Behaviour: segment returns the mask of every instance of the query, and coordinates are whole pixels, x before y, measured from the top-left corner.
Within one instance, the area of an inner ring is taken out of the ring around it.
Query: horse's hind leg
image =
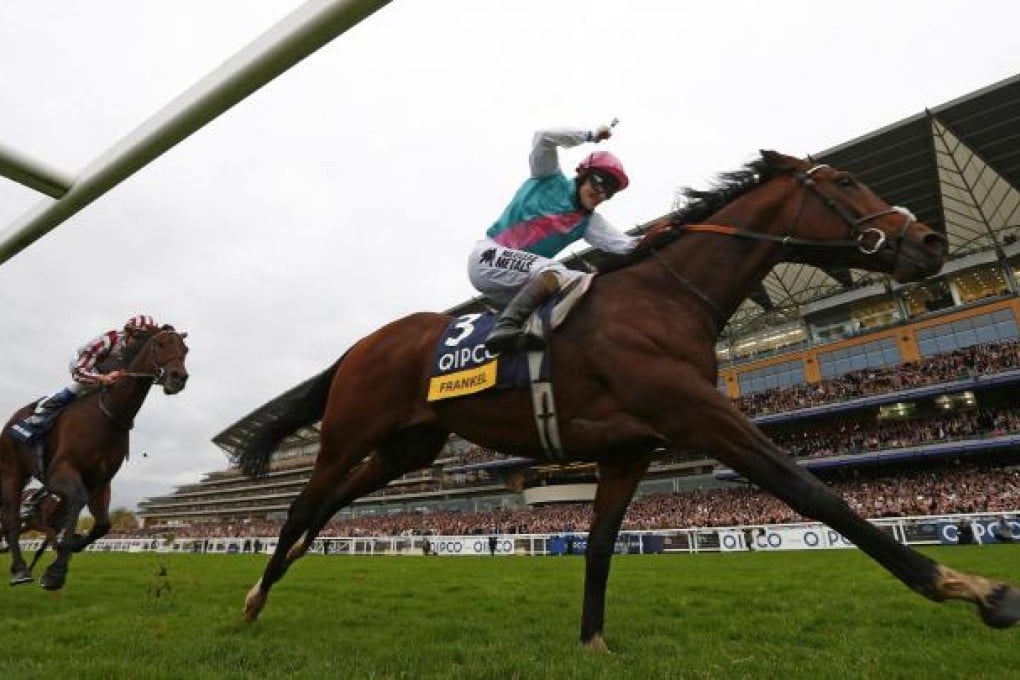
[[[22,553],[19,542],[20,524],[20,510],[21,490],[26,479],[20,479],[16,472],[9,467],[3,470],[3,477],[0,481],[0,518],[2,522],[3,532],[9,546],[11,555],[10,577],[10,586],[33,582],[30,570],[27,566]],[[6,451],[0,451],[0,454],[6,454]]]
[[[250,589],[245,601],[244,613],[247,620],[254,621],[265,605],[270,587],[284,575],[289,565],[305,553],[319,531],[338,510],[360,497],[383,487],[396,477],[429,464],[436,458],[448,436],[448,432],[425,426],[419,426],[399,432],[352,471],[351,459],[362,460],[354,457],[341,458],[335,465],[317,465],[309,482],[292,504],[287,520],[281,532],[276,549],[260,580]],[[320,451],[319,462],[329,459]]]
[[[305,533],[321,507],[346,474],[366,457],[372,451],[372,444],[366,441],[335,444],[335,436],[331,435],[331,430],[323,430],[320,442],[320,448],[311,477],[292,503],[278,538],[276,547],[266,566],[262,576],[251,589],[246,597],[244,612],[248,620],[255,620],[265,604],[270,589],[275,582],[282,578],[294,557],[290,557],[292,549]],[[302,548],[298,547],[295,554],[301,554]]]
[[[338,511],[355,500],[382,488],[397,477],[430,465],[441,451],[449,435],[447,431],[429,426],[417,426],[401,431],[389,441],[382,445],[351,474],[345,479],[321,508],[317,516],[310,526],[302,542],[303,551],[293,559],[300,557],[322,529]]]

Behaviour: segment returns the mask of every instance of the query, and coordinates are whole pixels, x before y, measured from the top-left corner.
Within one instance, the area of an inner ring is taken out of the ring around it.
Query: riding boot
[[[76,399],[76,394],[68,388],[64,388],[59,392],[44,399],[39,402],[32,413],[17,422],[10,425],[9,431],[12,437],[22,442],[30,444],[34,443],[47,432],[60,411]]]
[[[537,350],[544,346],[543,340],[536,336],[524,334],[523,327],[530,315],[545,301],[559,290],[559,280],[553,272],[545,271],[521,288],[499,316],[485,343],[487,349],[492,355],[511,350]]]
[[[33,425],[44,423],[55,417],[57,413],[72,402],[76,396],[70,389],[64,388],[59,392],[54,394],[38,403],[33,413],[28,419]]]

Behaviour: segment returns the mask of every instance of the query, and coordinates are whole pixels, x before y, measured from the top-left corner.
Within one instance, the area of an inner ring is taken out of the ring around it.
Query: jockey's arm
[[[587,227],[584,234],[584,240],[600,250],[619,255],[625,255],[631,253],[640,241],[640,237],[632,236],[623,233],[615,228],[598,213],[592,213]]]
[[[78,352],[78,357],[71,371],[72,377],[76,382],[87,384],[98,384],[103,382],[104,376],[95,368],[99,362],[108,356],[114,344],[116,337],[114,331],[98,337],[81,347]]]
[[[557,147],[570,148],[594,139],[592,131],[568,128],[557,128],[550,130],[538,131],[533,136],[531,153],[529,159],[531,176],[537,178],[544,177],[554,174],[559,168]]]
[[[93,385],[102,383],[104,376],[95,370],[95,366],[98,362],[98,357],[92,354],[86,353],[82,353],[79,358],[72,371],[72,378],[77,382]]]

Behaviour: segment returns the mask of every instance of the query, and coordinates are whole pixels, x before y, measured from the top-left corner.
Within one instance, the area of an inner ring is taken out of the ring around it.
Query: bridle
[[[185,356],[181,353],[168,359],[161,364],[158,360],[154,339],[163,333],[175,333],[176,331],[168,329],[158,331],[145,341],[152,355],[152,362],[155,367],[155,372],[125,372],[121,374],[123,378],[151,379],[154,385],[162,385],[165,381],[167,376],[166,365],[176,360],[182,360]],[[125,422],[121,419],[109,408],[104,398],[110,385],[104,385],[98,396],[98,406],[100,411],[116,426],[126,431],[130,431],[133,427],[133,419]]]
[[[854,216],[849,210],[822,191],[812,175],[819,170],[830,167],[825,164],[816,164],[808,169],[795,171],[794,177],[805,190],[800,196],[794,219],[784,235],[765,234],[727,225],[713,224],[685,224],[671,223],[668,228],[671,232],[714,233],[739,238],[778,243],[786,248],[839,249],[855,249],[865,255],[876,255],[884,249],[893,249],[891,268],[893,271],[901,253],[902,242],[910,226],[917,219],[907,208],[895,206],[860,217]],[[848,226],[848,238],[839,240],[821,240],[796,237],[796,230],[802,214],[806,196],[809,192],[820,199],[826,207],[833,211]],[[669,274],[708,306],[716,318],[718,327],[722,328],[727,320],[725,314],[716,302],[685,277],[672,268],[653,245],[651,254]],[[891,214],[898,214],[904,216],[904,222],[890,245],[884,230],[866,226],[877,219]]]
[[[822,191],[812,176],[816,171],[830,167],[824,164],[818,164],[806,170],[798,170],[793,175],[806,191],[801,195],[793,222],[785,235],[764,234],[727,225],[707,224],[671,224],[671,230],[681,232],[715,233],[734,237],[779,243],[785,247],[800,247],[818,249],[855,249],[866,255],[874,255],[887,248],[893,248],[893,269],[900,254],[903,239],[909,227],[917,219],[907,208],[895,206],[860,217],[856,217],[842,205]],[[847,225],[849,238],[840,240],[822,240],[797,237],[795,232],[803,210],[806,192],[814,194]],[[869,223],[890,213],[904,216],[904,222],[893,240],[894,245],[890,245],[885,232],[875,227],[865,227]],[[874,239],[874,243],[868,244],[869,239]]]
[[[161,330],[151,336],[146,342],[151,353],[152,357],[152,364],[156,367],[153,373],[144,372],[123,372],[122,377],[152,379],[154,385],[163,385],[167,376],[165,366],[174,361],[183,360],[184,356],[182,352],[160,363],[156,354],[156,349],[154,341],[159,335],[166,333],[177,333],[173,330],[168,329]]]

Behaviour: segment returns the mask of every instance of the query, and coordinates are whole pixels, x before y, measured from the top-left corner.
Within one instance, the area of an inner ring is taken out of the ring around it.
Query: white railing
[[[854,548],[852,544],[833,530],[820,523],[626,531],[620,533],[614,552],[634,554],[658,553],[673,554],[715,552]],[[322,555],[359,555],[528,556],[583,554],[586,547],[586,532],[452,536],[418,536],[322,537],[314,540],[309,552]],[[1002,521],[1005,516],[1009,542],[1020,542],[1020,510],[1005,513],[982,513],[873,519],[872,523],[886,531],[898,541],[907,545],[943,545],[960,543],[961,526],[970,530],[974,543],[1001,543]],[[275,536],[249,537],[214,536],[199,538],[103,538],[86,549],[93,552],[233,554],[272,553],[278,544]],[[22,550],[35,551],[41,543],[38,538],[21,541]]]

